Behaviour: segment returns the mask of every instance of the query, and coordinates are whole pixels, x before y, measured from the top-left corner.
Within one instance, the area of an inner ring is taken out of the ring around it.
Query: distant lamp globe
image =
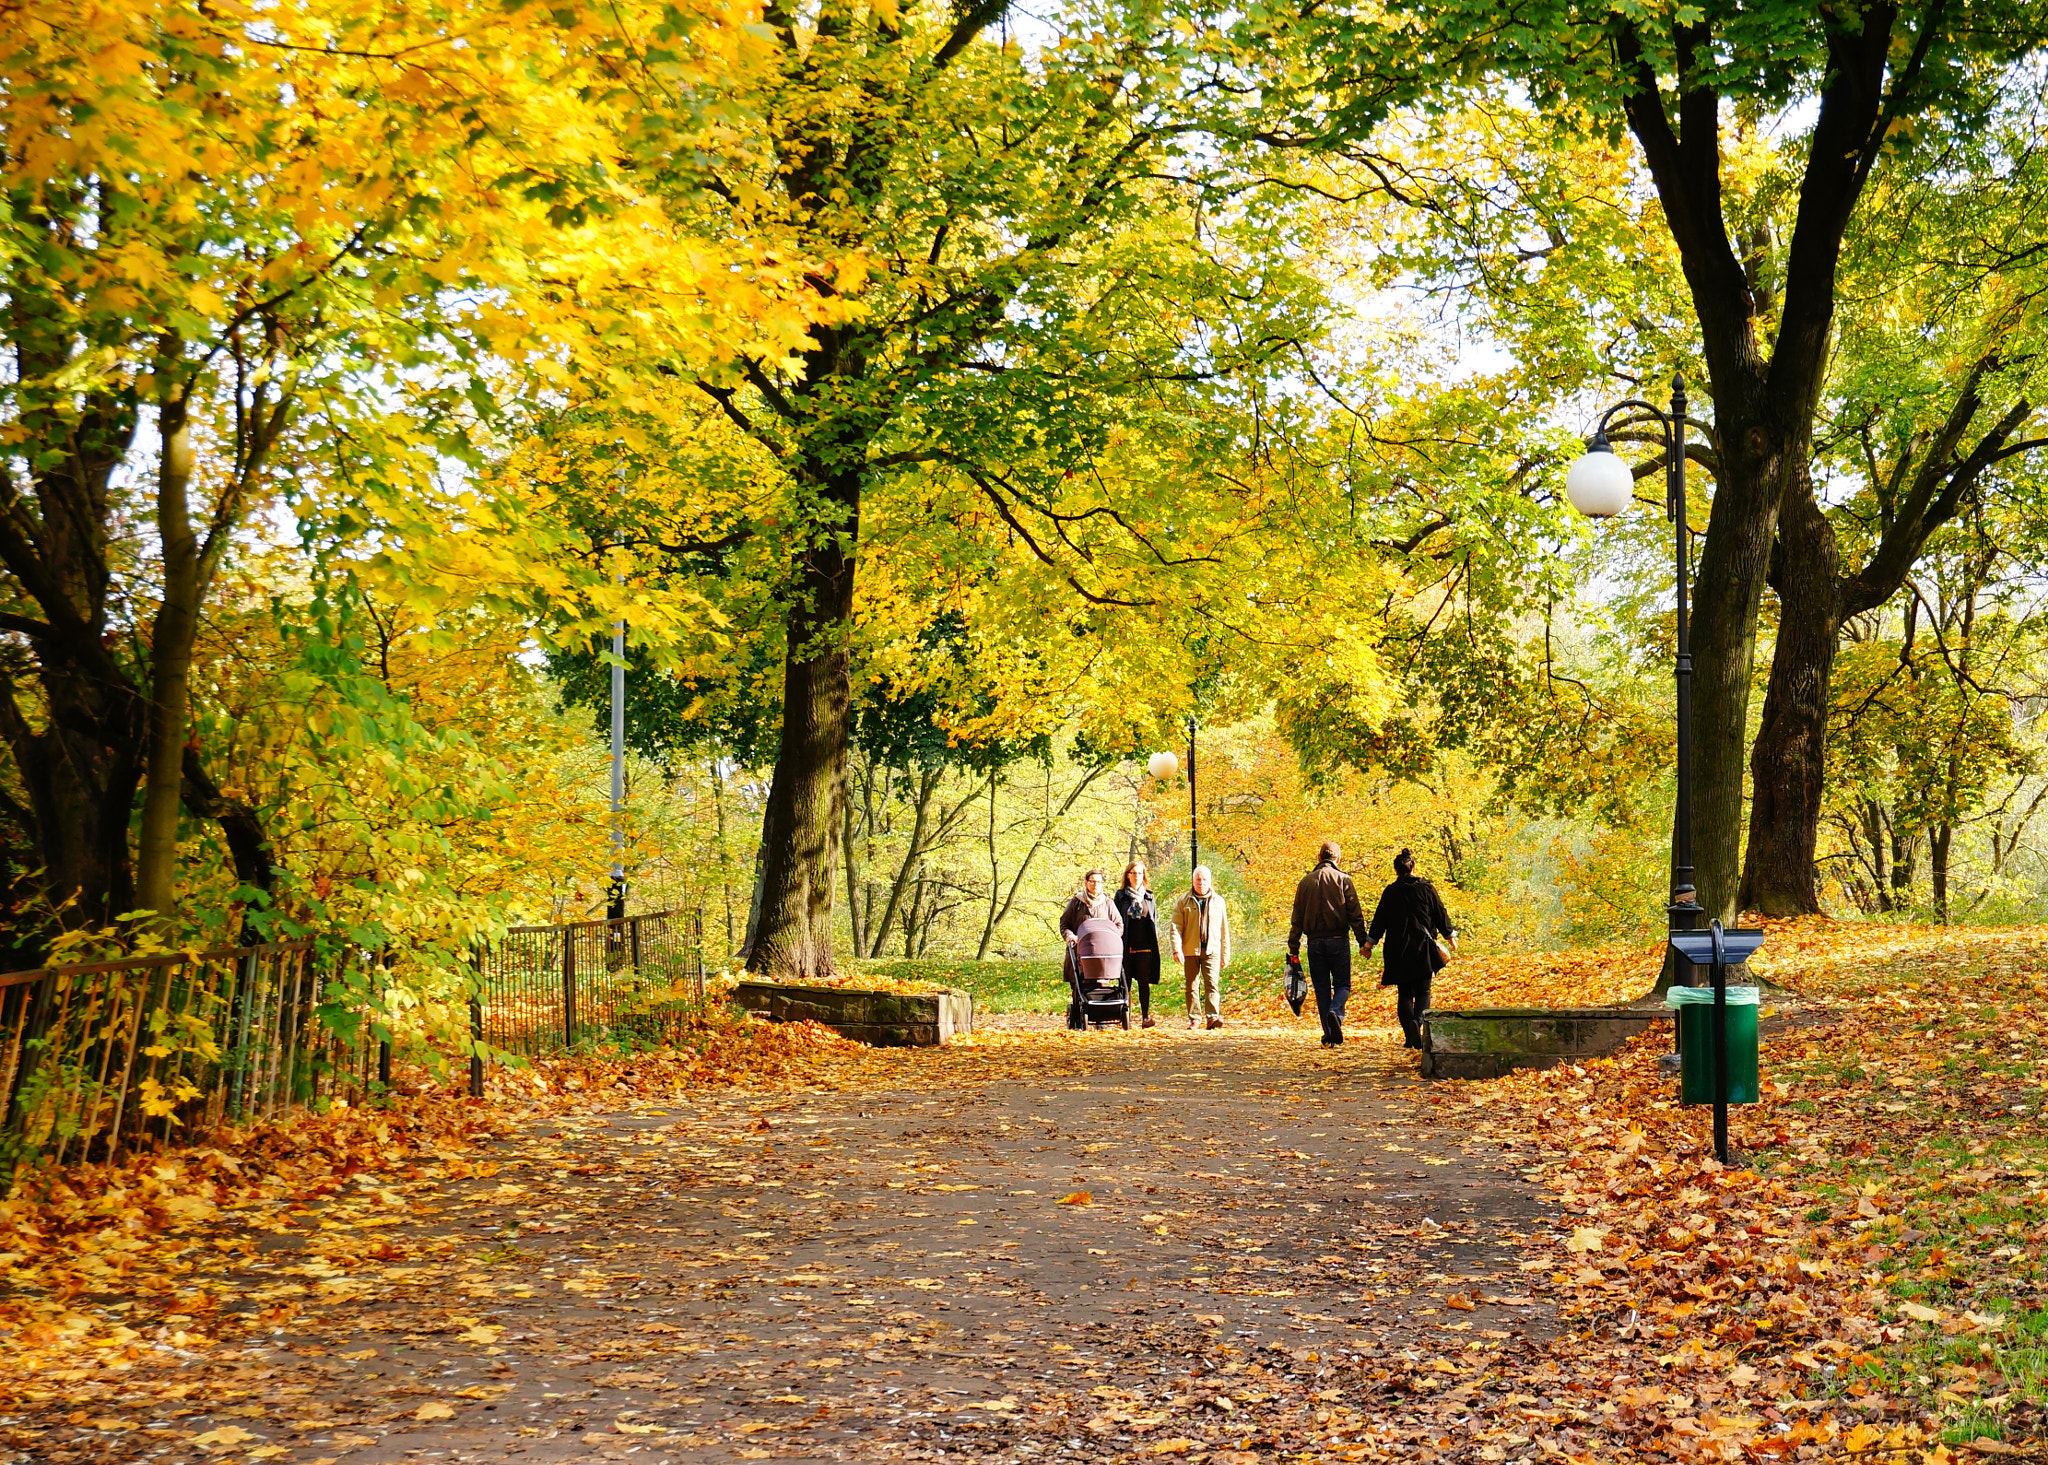
[[[1603,433],[1596,435],[1589,444],[1587,452],[1571,465],[1566,478],[1566,493],[1573,507],[1583,515],[1595,518],[1617,517],[1632,502],[1634,491],[1633,471],[1614,454]]]
[[[1175,753],[1168,751],[1160,751],[1151,755],[1147,764],[1148,771],[1154,779],[1163,780],[1173,777],[1179,769],[1179,761]]]

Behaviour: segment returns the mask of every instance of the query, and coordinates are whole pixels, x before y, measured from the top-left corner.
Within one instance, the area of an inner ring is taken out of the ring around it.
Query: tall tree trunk
[[[1949,924],[1950,914],[1949,887],[1949,861],[1953,826],[1945,820],[1929,826],[1929,860],[1933,900],[1939,922],[1944,925]]]
[[[990,876],[987,913],[975,960],[986,960],[998,922],[998,914],[1001,910],[997,820],[997,793],[999,785],[999,770],[991,767],[988,788],[989,810],[986,846],[989,860]]]
[[[1771,546],[1788,468],[1805,463],[1804,436],[1739,400],[1763,384],[1753,368],[1724,373],[1738,378],[1734,390],[1724,390],[1721,371],[1713,376],[1723,469],[1699,563],[1691,638],[1694,669],[1692,711],[1692,826],[1698,900],[1708,914],[1733,923],[1739,894],[1748,713],[1758,609],[1768,573]]]
[[[1892,829],[1892,911],[1908,911],[1914,903],[1913,889],[1916,871],[1918,847],[1918,836],[1900,827],[1894,817]]]
[[[858,862],[857,837],[854,812],[854,801],[850,795],[842,800],[841,820],[843,857],[845,861],[845,878],[847,887],[850,945],[856,956],[864,951],[866,926],[861,898],[861,880]]]
[[[857,468],[824,479],[824,497],[837,519],[818,526],[802,555],[800,597],[788,615],[782,728],[772,785],[764,817],[761,909],[747,967],[767,976],[826,976],[834,973],[832,912],[849,737],[850,663],[847,639],[853,601],[860,484]]]
[[[1879,910],[1888,911],[1892,908],[1886,852],[1887,830],[1883,807],[1877,799],[1870,798],[1863,801],[1862,811],[1866,837],[1870,846],[1874,893]]]
[[[1815,865],[1826,766],[1825,753],[1831,682],[1845,609],[1834,530],[1802,480],[1781,511],[1777,587],[1782,608],[1761,725],[1751,753],[1752,808],[1740,906],[1784,918],[1821,911]]]
[[[714,756],[709,765],[716,825],[720,879],[720,889],[724,914],[726,954],[729,958],[735,948],[734,913],[731,890],[730,851],[728,845],[727,823],[724,800],[725,780],[718,761]]]
[[[1741,903],[1781,917],[1819,911],[1814,862],[1826,772],[1825,750],[1832,675],[1843,625],[1849,618],[1881,606],[1899,590],[1931,534],[1954,516],[1986,472],[2005,455],[2013,434],[2033,413],[2025,399],[2015,403],[1965,452],[1965,439],[1984,407],[1982,390],[1998,359],[1993,352],[1976,361],[1939,428],[1929,435],[1916,462],[1909,454],[1895,463],[1888,480],[1874,486],[1883,517],[1883,535],[1854,574],[1843,574],[1833,526],[1812,494],[1809,471],[1802,460],[1790,475],[1779,517],[1776,571],[1781,617],[1760,733],[1751,758],[1754,794]],[[1912,641],[1913,608],[1909,605],[1906,641]]]
[[[903,859],[890,885],[882,915],[871,921],[872,941],[868,956],[879,957],[912,880],[913,871],[917,871],[920,893],[922,888],[922,870],[932,802],[944,772],[936,766],[918,770],[914,800],[914,822]]]

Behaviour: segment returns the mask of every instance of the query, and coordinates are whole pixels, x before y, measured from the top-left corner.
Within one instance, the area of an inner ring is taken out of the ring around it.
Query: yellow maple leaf
[[[253,1433],[238,1426],[223,1425],[193,1437],[192,1443],[211,1449],[235,1446],[257,1438]]]

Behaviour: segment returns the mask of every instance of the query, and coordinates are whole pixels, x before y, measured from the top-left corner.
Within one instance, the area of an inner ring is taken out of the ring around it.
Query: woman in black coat
[[[1421,1048],[1420,1016],[1429,1007],[1431,981],[1447,960],[1436,939],[1442,937],[1455,952],[1457,935],[1440,896],[1430,882],[1414,875],[1414,856],[1404,847],[1394,860],[1397,879],[1382,891],[1368,931],[1368,947],[1385,941],[1383,985],[1397,988],[1397,1015],[1404,1032],[1405,1048]]]
[[[1150,1012],[1151,990],[1160,977],[1160,926],[1155,898],[1147,883],[1148,870],[1143,861],[1133,861],[1125,870],[1122,883],[1114,897],[1115,908],[1123,923],[1124,971],[1137,986],[1143,1027],[1156,1026]]]

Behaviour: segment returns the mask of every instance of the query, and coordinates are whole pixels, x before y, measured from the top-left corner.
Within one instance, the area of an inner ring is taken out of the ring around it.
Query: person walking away
[[[1199,988],[1200,1013],[1208,1030],[1221,1029],[1221,976],[1230,959],[1230,926],[1224,897],[1214,889],[1210,868],[1198,865],[1192,873],[1191,890],[1180,897],[1173,910],[1170,932],[1174,957],[1182,964],[1185,980],[1185,1002],[1188,1028],[1196,1027]]]
[[[1335,841],[1322,843],[1315,868],[1300,880],[1294,898],[1288,946],[1290,961],[1298,960],[1306,938],[1308,963],[1322,1026],[1322,1044],[1329,1047],[1343,1043],[1342,1024],[1351,989],[1352,968],[1349,935],[1355,934],[1361,959],[1369,950],[1368,933],[1354,882],[1339,866],[1342,851]]]
[[[1397,988],[1397,1016],[1403,1030],[1406,1049],[1422,1048],[1420,1018],[1429,1005],[1431,981],[1448,959],[1437,938],[1447,941],[1452,952],[1457,948],[1456,933],[1439,894],[1430,882],[1414,874],[1414,855],[1404,847],[1393,860],[1397,878],[1382,891],[1366,938],[1367,951],[1384,940],[1382,985]]]
[[[1138,987],[1142,1027],[1151,1028],[1156,1025],[1151,1012],[1152,989],[1160,977],[1160,934],[1156,899],[1148,884],[1148,867],[1140,860],[1128,864],[1113,902],[1123,925],[1124,953],[1124,971]]]

